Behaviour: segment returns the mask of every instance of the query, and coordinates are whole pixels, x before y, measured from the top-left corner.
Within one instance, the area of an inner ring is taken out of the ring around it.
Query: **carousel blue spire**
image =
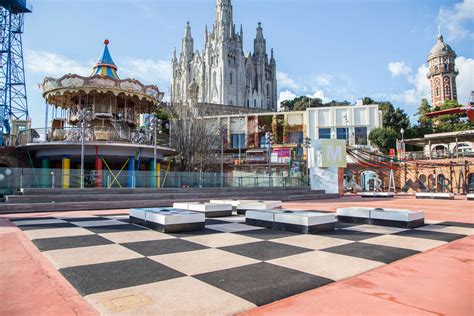
[[[111,56],[108,48],[109,40],[105,39],[104,42],[105,46],[103,52],[101,56],[94,66],[92,76],[97,75],[107,76],[115,79],[119,79],[118,75],[117,74],[117,67],[114,62]]]

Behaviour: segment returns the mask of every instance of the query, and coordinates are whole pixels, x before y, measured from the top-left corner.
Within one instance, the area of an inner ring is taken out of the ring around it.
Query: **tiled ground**
[[[71,217],[31,219],[25,218],[13,221],[76,289],[100,312],[107,314],[141,314],[165,309],[170,314],[189,314],[197,311],[201,314],[228,314],[263,305],[358,274],[439,246],[474,233],[474,224],[442,222],[412,230],[366,225],[338,225],[338,230],[314,235],[303,235],[248,226],[244,224],[244,217],[236,216],[206,221],[206,230],[177,234],[163,234],[128,223],[126,215],[116,214],[75,218]]]

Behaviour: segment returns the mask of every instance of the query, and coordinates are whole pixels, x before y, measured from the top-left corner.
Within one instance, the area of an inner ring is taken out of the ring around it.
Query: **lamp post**
[[[220,126],[218,129],[218,134],[220,135],[221,141],[221,187],[224,187],[224,143],[227,132],[227,130],[224,126]]]
[[[269,187],[271,184],[271,162],[272,146],[274,142],[274,138],[273,133],[269,132],[268,131],[265,135],[266,144],[268,149],[268,160],[269,178]]]
[[[81,153],[80,174],[80,188],[84,190],[84,166],[85,146],[85,136],[86,123],[88,123],[93,120],[93,115],[91,111],[88,109],[80,109],[78,112],[78,116],[81,123]]]
[[[309,161],[308,163],[309,157],[309,147],[310,149],[312,145],[312,141],[310,137],[305,137],[303,140],[303,145],[306,150],[306,168],[308,171],[309,167]]]
[[[405,131],[404,128],[400,128],[402,129],[400,131],[402,136],[401,145],[401,158],[404,159],[404,135]]]
[[[239,157],[238,159],[239,163],[239,167],[241,164],[241,137],[239,133],[238,139],[239,137],[238,146],[238,151]],[[242,129],[242,114],[243,113],[239,112],[239,128]],[[245,136],[245,131],[244,133],[244,138]]]
[[[162,120],[155,116],[153,116],[150,122],[152,129],[153,127],[154,133],[154,143],[153,162],[153,176],[155,180],[155,184],[156,182],[156,178],[157,154],[157,140],[158,134],[162,134]]]
[[[344,115],[344,119],[346,123],[346,136],[345,134],[347,144],[351,145],[350,144],[349,133],[349,121],[347,115],[348,114]]]

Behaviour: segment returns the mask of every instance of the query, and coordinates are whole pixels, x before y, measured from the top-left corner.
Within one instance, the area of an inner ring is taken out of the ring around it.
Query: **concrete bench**
[[[467,200],[472,201],[474,201],[474,194],[467,194]]]
[[[204,214],[171,208],[154,208],[150,209],[130,209],[130,222],[156,230],[161,232],[168,233],[180,232],[197,230],[201,230],[205,228],[205,218]]]
[[[174,203],[172,208],[187,210],[202,213],[206,215],[204,216],[208,218],[223,217],[232,216],[232,205],[228,204],[219,204],[200,202],[187,202],[183,203]]]
[[[232,205],[234,211],[238,209],[237,208],[241,203],[252,202],[254,201],[252,200],[243,200],[233,199],[229,200],[223,199],[225,200],[211,200],[210,203],[213,204],[225,204]]]
[[[395,193],[393,192],[361,192],[357,194],[363,198],[393,198],[395,195]]]
[[[395,209],[369,208],[359,207],[353,207],[351,208],[341,208],[337,209],[337,217],[340,222],[365,224],[385,226],[404,228],[412,228],[422,226],[424,225],[424,211],[418,211]]]
[[[321,232],[325,231],[334,230],[336,221],[334,213],[325,213],[302,211],[278,210],[274,211],[264,210],[248,210],[246,216],[246,224],[256,226],[270,228],[277,230],[296,232],[304,234]]]
[[[419,199],[440,199],[453,200],[454,198],[454,193],[442,193],[424,192],[420,192],[416,193],[416,198]]]
[[[274,209],[279,208],[282,206],[282,201],[278,201],[277,200],[273,201],[241,201],[241,203],[237,206],[237,210],[238,214],[240,214],[245,215],[247,211],[252,210],[270,210]]]

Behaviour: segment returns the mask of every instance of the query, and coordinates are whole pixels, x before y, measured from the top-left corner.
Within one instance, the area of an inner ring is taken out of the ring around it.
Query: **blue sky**
[[[268,48],[274,47],[279,81],[279,95],[282,100],[298,95],[319,96],[325,100],[347,100],[353,102],[365,96],[391,101],[411,114],[415,113],[422,97],[429,97],[429,85],[426,79],[426,55],[435,43],[439,24],[447,42],[458,52],[457,66],[459,70],[458,91],[461,102],[467,102],[470,90],[474,90],[474,0],[455,1],[422,0],[234,0],[234,21],[238,27],[242,24],[244,29],[245,50],[252,50],[258,21],[262,22]],[[161,90],[167,92],[170,73],[170,62],[174,46],[179,49],[186,21],[190,21],[197,49],[202,49],[205,25],[213,25],[216,0],[31,0],[35,11],[26,17],[26,30],[23,38],[27,76],[29,107],[34,127],[44,126],[44,102],[36,85],[46,76],[60,76],[67,73],[90,74],[90,70],[102,51],[104,38],[109,39],[111,54],[119,68],[119,77],[135,77],[147,84],[158,84]]]

